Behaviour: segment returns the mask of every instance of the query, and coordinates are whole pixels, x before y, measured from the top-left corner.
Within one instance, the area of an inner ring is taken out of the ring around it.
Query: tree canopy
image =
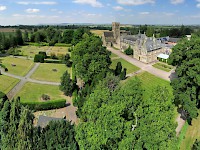
[[[75,46],[73,51],[72,52],[72,57],[73,65],[75,66],[74,70],[75,68],[76,75],[80,78],[85,82],[91,82],[98,76],[104,76],[108,70],[111,63],[110,56],[110,52],[106,50],[106,48],[102,46],[102,42],[100,38],[98,37],[92,36],[88,36],[80,42]]]
[[[173,80],[172,82],[172,86],[174,91],[175,100],[175,104],[180,107],[187,112],[188,116],[188,118],[193,118],[197,117],[198,113],[198,109],[200,106],[200,38],[193,37],[190,41],[186,40],[186,39],[177,44],[173,49],[173,51],[169,58],[169,63],[177,66],[176,71],[178,78]]]

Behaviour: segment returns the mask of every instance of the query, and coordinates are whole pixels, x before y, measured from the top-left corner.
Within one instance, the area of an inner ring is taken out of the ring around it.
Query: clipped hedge
[[[71,44],[60,43],[56,43],[55,46],[60,47],[71,47],[73,45]]]
[[[42,102],[22,102],[20,103],[24,106],[28,106],[31,110],[37,111],[48,110],[62,108],[66,106],[66,101],[65,99],[62,99],[58,100],[53,100]]]

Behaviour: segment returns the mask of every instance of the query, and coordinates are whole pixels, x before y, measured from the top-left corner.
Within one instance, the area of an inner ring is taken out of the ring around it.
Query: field
[[[23,59],[11,57],[6,57],[2,59],[2,63],[7,69],[8,67],[8,73],[9,73],[20,76],[25,76],[28,72],[33,66],[34,64],[32,60]],[[12,64],[15,65],[17,66],[12,66]]]
[[[17,79],[12,78],[7,76],[1,75],[0,78],[0,91],[6,94],[20,81]]]
[[[115,69],[118,62],[121,62],[122,66],[122,67],[127,69],[127,74],[135,72],[139,70],[139,68],[135,66],[121,58],[113,60],[112,59],[112,63],[110,67],[111,69]]]
[[[174,67],[167,64],[159,62],[153,65],[153,67],[154,67],[161,70],[168,72],[170,72],[173,68]]]
[[[41,101],[42,102],[41,98],[42,94],[46,94],[49,95],[51,100],[57,100],[65,98],[65,97],[61,91],[60,91],[58,86],[44,85],[32,83],[27,82],[29,83],[26,83],[22,89],[16,96],[16,97],[20,96],[20,98],[21,102],[25,103],[26,102],[37,102]]]
[[[90,30],[90,32],[98,36],[102,37],[103,33],[104,32],[109,30]]]
[[[193,119],[192,121],[192,125],[190,126],[188,126],[185,136],[181,144],[181,145],[180,149],[183,150],[190,150],[192,146],[196,139],[200,140],[200,115],[196,118],[198,119]]]
[[[60,78],[67,69],[70,74],[71,72],[71,68],[66,67],[66,65],[64,64],[59,64],[47,63],[43,63],[45,64],[40,64],[40,66],[38,68],[31,77],[33,79],[45,81],[58,82],[60,82]],[[52,70],[54,69],[58,70],[55,72]]]

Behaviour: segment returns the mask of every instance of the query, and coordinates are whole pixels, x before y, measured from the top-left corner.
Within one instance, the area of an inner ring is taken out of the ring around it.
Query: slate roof
[[[48,125],[50,121],[55,121],[66,120],[62,118],[56,118],[44,116],[40,115],[42,116],[39,116],[38,123],[37,124],[38,128],[39,126],[43,128],[47,126]]]

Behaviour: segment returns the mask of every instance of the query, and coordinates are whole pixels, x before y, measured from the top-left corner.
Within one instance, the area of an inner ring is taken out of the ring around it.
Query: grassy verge
[[[118,55],[111,53],[111,57],[110,55],[111,59],[114,58],[118,57]]]
[[[1,75],[0,78],[0,91],[6,94],[20,81],[17,79],[13,78],[3,75]]]
[[[181,130],[181,131],[178,138],[178,148],[180,149],[182,143],[185,138],[187,130],[189,126],[187,122],[186,122]]]
[[[118,62],[121,62],[122,66],[122,67],[127,69],[127,74],[138,71],[139,69],[139,68],[128,62],[121,58],[113,60],[112,59],[112,63],[110,67],[111,69],[115,69]]]
[[[25,76],[33,66],[34,64],[32,60],[23,59],[11,57],[5,57],[2,62],[2,66],[3,64],[7,69],[8,67],[8,73],[9,73],[20,76]],[[14,65],[16,66],[13,66]]]
[[[170,72],[173,68],[173,66],[167,65],[168,64],[157,62],[159,63],[154,64],[153,67],[154,67],[161,70],[168,72]]]
[[[182,141],[180,148],[182,150],[190,150],[192,146],[196,139],[200,140],[200,116],[196,117],[198,118],[192,120],[192,125],[188,125],[187,130],[185,134],[185,138]]]
[[[47,63],[43,63],[45,64],[40,64],[40,65],[37,69],[32,75],[31,78],[38,80],[47,81],[56,82],[60,82],[60,79],[65,71],[68,70],[69,73],[71,73],[71,68],[66,67],[66,65],[64,64],[59,64]],[[54,70],[55,68],[56,70],[56,71]]]

